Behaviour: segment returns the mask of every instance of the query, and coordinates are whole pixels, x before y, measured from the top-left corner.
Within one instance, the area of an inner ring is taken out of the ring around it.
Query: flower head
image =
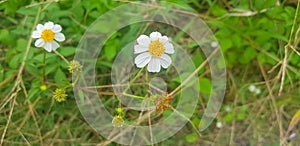
[[[68,69],[70,73],[74,74],[78,73],[82,71],[82,66],[78,61],[72,60],[69,64],[69,69]]]
[[[112,121],[113,126],[116,127],[122,127],[124,123],[124,120],[121,116],[117,115],[116,117],[115,115]]]
[[[172,96],[163,95],[162,97],[159,97],[158,102],[156,104],[156,110],[159,114],[160,113],[167,110],[171,107],[170,104],[172,100]]]
[[[261,90],[254,85],[252,83],[248,88],[250,92],[251,92],[257,95],[261,93]]]
[[[48,21],[50,22],[46,22],[43,26],[42,24],[38,24],[35,31],[33,31],[32,36],[32,38],[38,38],[35,42],[35,46],[38,47],[44,47],[45,50],[49,52],[54,51],[59,47],[59,44],[55,41],[61,42],[65,40],[65,38],[64,34],[60,33],[62,29],[62,27],[58,24],[53,24],[55,23]]]
[[[248,87],[248,88],[250,92],[254,92],[256,88],[256,86],[252,84]]]
[[[44,91],[47,90],[47,86],[45,85],[41,85],[40,88],[40,90]]]
[[[65,89],[61,88],[57,88],[54,93],[54,99],[59,102],[60,102],[64,101],[67,96],[66,92],[65,94]]]
[[[152,32],[149,37],[145,35],[141,35],[141,36],[137,38],[137,45],[134,46],[134,54],[138,54],[135,59],[135,63],[138,68],[140,68],[144,67],[148,64],[147,70],[150,72],[159,72],[161,69],[161,67],[166,68],[170,65],[172,60],[171,59],[167,54],[173,54],[174,52],[174,47],[170,42],[168,37],[166,36],[162,36],[161,33],[157,32]]]

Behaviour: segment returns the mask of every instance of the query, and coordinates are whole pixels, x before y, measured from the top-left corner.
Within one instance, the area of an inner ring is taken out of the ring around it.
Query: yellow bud
[[[40,90],[44,91],[47,90],[47,86],[45,85],[41,85],[40,88]]]
[[[119,114],[123,112],[123,110],[120,106],[119,108],[116,108],[116,112],[119,113]]]

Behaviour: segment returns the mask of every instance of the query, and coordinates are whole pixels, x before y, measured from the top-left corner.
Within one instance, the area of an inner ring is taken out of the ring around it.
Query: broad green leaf
[[[212,88],[211,81],[207,78],[200,78],[199,80],[200,88],[200,92],[204,94],[210,94],[211,92],[211,86]]]
[[[67,80],[66,76],[62,70],[61,69],[57,69],[59,70],[56,70],[54,78],[55,82],[59,84],[65,84]]]
[[[14,45],[15,44],[15,40],[16,40],[14,35],[13,35],[10,33],[9,32],[7,29],[4,29],[0,30],[0,42],[1,42],[7,45]]]
[[[16,69],[20,64],[20,61],[22,57],[22,54],[18,54],[14,56],[13,57],[10,61],[9,64],[10,68]]]
[[[68,57],[72,55],[74,55],[74,54],[76,50],[76,48],[74,47],[63,47],[59,48],[58,52],[60,52],[64,57]]]
[[[29,72],[34,75],[41,77],[42,75],[42,70],[39,70],[36,65],[29,63],[25,63],[25,70]]]

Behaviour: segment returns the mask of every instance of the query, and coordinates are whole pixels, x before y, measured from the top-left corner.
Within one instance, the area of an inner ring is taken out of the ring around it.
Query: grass
[[[150,125],[161,122],[172,113],[178,113],[188,123],[174,135],[166,140],[152,145],[295,145],[300,143],[298,120],[300,116],[296,114],[300,107],[300,52],[299,46],[300,38],[299,2],[295,1],[259,0],[242,1],[230,0],[207,0],[201,1],[193,0],[183,1],[167,0],[178,4],[184,9],[171,8],[181,14],[200,17],[205,21],[214,33],[218,41],[226,62],[227,76],[226,94],[220,111],[211,125],[202,132],[197,130],[199,124],[206,121],[201,119],[207,106],[211,85],[211,71],[207,63],[210,58],[206,58],[193,39],[183,31],[165,24],[149,22],[134,24],[127,26],[116,32],[106,41],[96,64],[96,92],[100,95],[105,107],[112,116],[116,115],[115,109],[122,105],[117,97],[121,94],[136,98],[149,98],[151,93],[141,85],[144,78],[148,81],[154,77],[160,77],[165,80],[168,93],[172,100],[170,109],[158,114],[155,110],[147,112],[133,111],[123,105],[125,124]],[[121,5],[145,5],[149,7],[144,13],[145,17],[158,7],[158,1],[139,3],[135,1],[120,0],[116,1],[105,0],[101,1],[66,0],[58,1],[5,0],[0,2],[0,63],[0,145],[121,145],[113,142],[123,134],[112,136],[110,140],[97,133],[85,120],[78,107],[71,88],[67,88],[67,97],[65,102],[54,101],[53,94],[56,88],[62,88],[71,84],[72,76],[68,71],[68,64],[74,57],[76,48],[85,32],[94,21],[101,15]],[[181,45],[184,51],[191,57],[196,69],[191,74],[185,75],[186,80],[195,77],[200,80],[199,98],[196,109],[191,118],[186,118],[187,113],[180,113],[176,108],[180,98],[180,92],[190,81],[180,81],[173,67],[157,75],[141,70],[138,76],[131,76],[134,95],[127,93],[114,93],[111,78],[113,62],[121,50],[128,42],[133,41],[141,34],[147,34],[156,30],[161,30],[172,38],[175,43]],[[44,60],[43,49],[34,48],[34,40],[29,36],[38,23],[43,23],[49,21],[53,21],[62,25],[66,39],[55,53],[47,53]],[[110,32],[114,26],[108,20],[107,26],[98,30],[102,32]],[[258,94],[249,91],[250,84],[262,91]],[[150,137],[150,141],[156,136],[149,132],[150,136],[137,135],[143,137]],[[164,16],[165,21],[172,20],[172,16]],[[288,139],[293,132],[297,134],[295,138]],[[39,89],[46,84],[47,90]],[[222,123],[221,127],[217,128],[216,123]],[[112,18],[112,23],[120,23]],[[93,88],[85,88],[86,93]],[[132,144],[134,139],[128,139]],[[177,120],[170,120],[171,124]],[[187,24],[186,29],[191,27]]]

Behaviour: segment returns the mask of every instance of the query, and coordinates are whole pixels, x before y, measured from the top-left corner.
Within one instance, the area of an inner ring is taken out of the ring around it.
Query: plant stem
[[[149,100],[151,98],[147,98],[140,96],[133,95],[131,94],[123,93],[124,97],[125,96],[136,98],[138,99]]]
[[[47,52],[43,51],[43,55],[44,53],[43,58],[43,85],[46,81],[46,70],[45,72],[46,68],[46,53]]]
[[[126,93],[128,89],[129,89],[131,84],[139,77],[144,68],[141,68],[140,70],[135,76],[129,83],[129,86],[127,86],[123,93]]]
[[[139,96],[128,94],[126,93],[130,87],[131,84],[139,77],[142,72],[144,68],[141,68],[137,74],[135,76],[129,83],[129,84],[126,88],[123,93],[124,96],[127,96],[139,99],[148,100],[150,99],[140,96]]]

